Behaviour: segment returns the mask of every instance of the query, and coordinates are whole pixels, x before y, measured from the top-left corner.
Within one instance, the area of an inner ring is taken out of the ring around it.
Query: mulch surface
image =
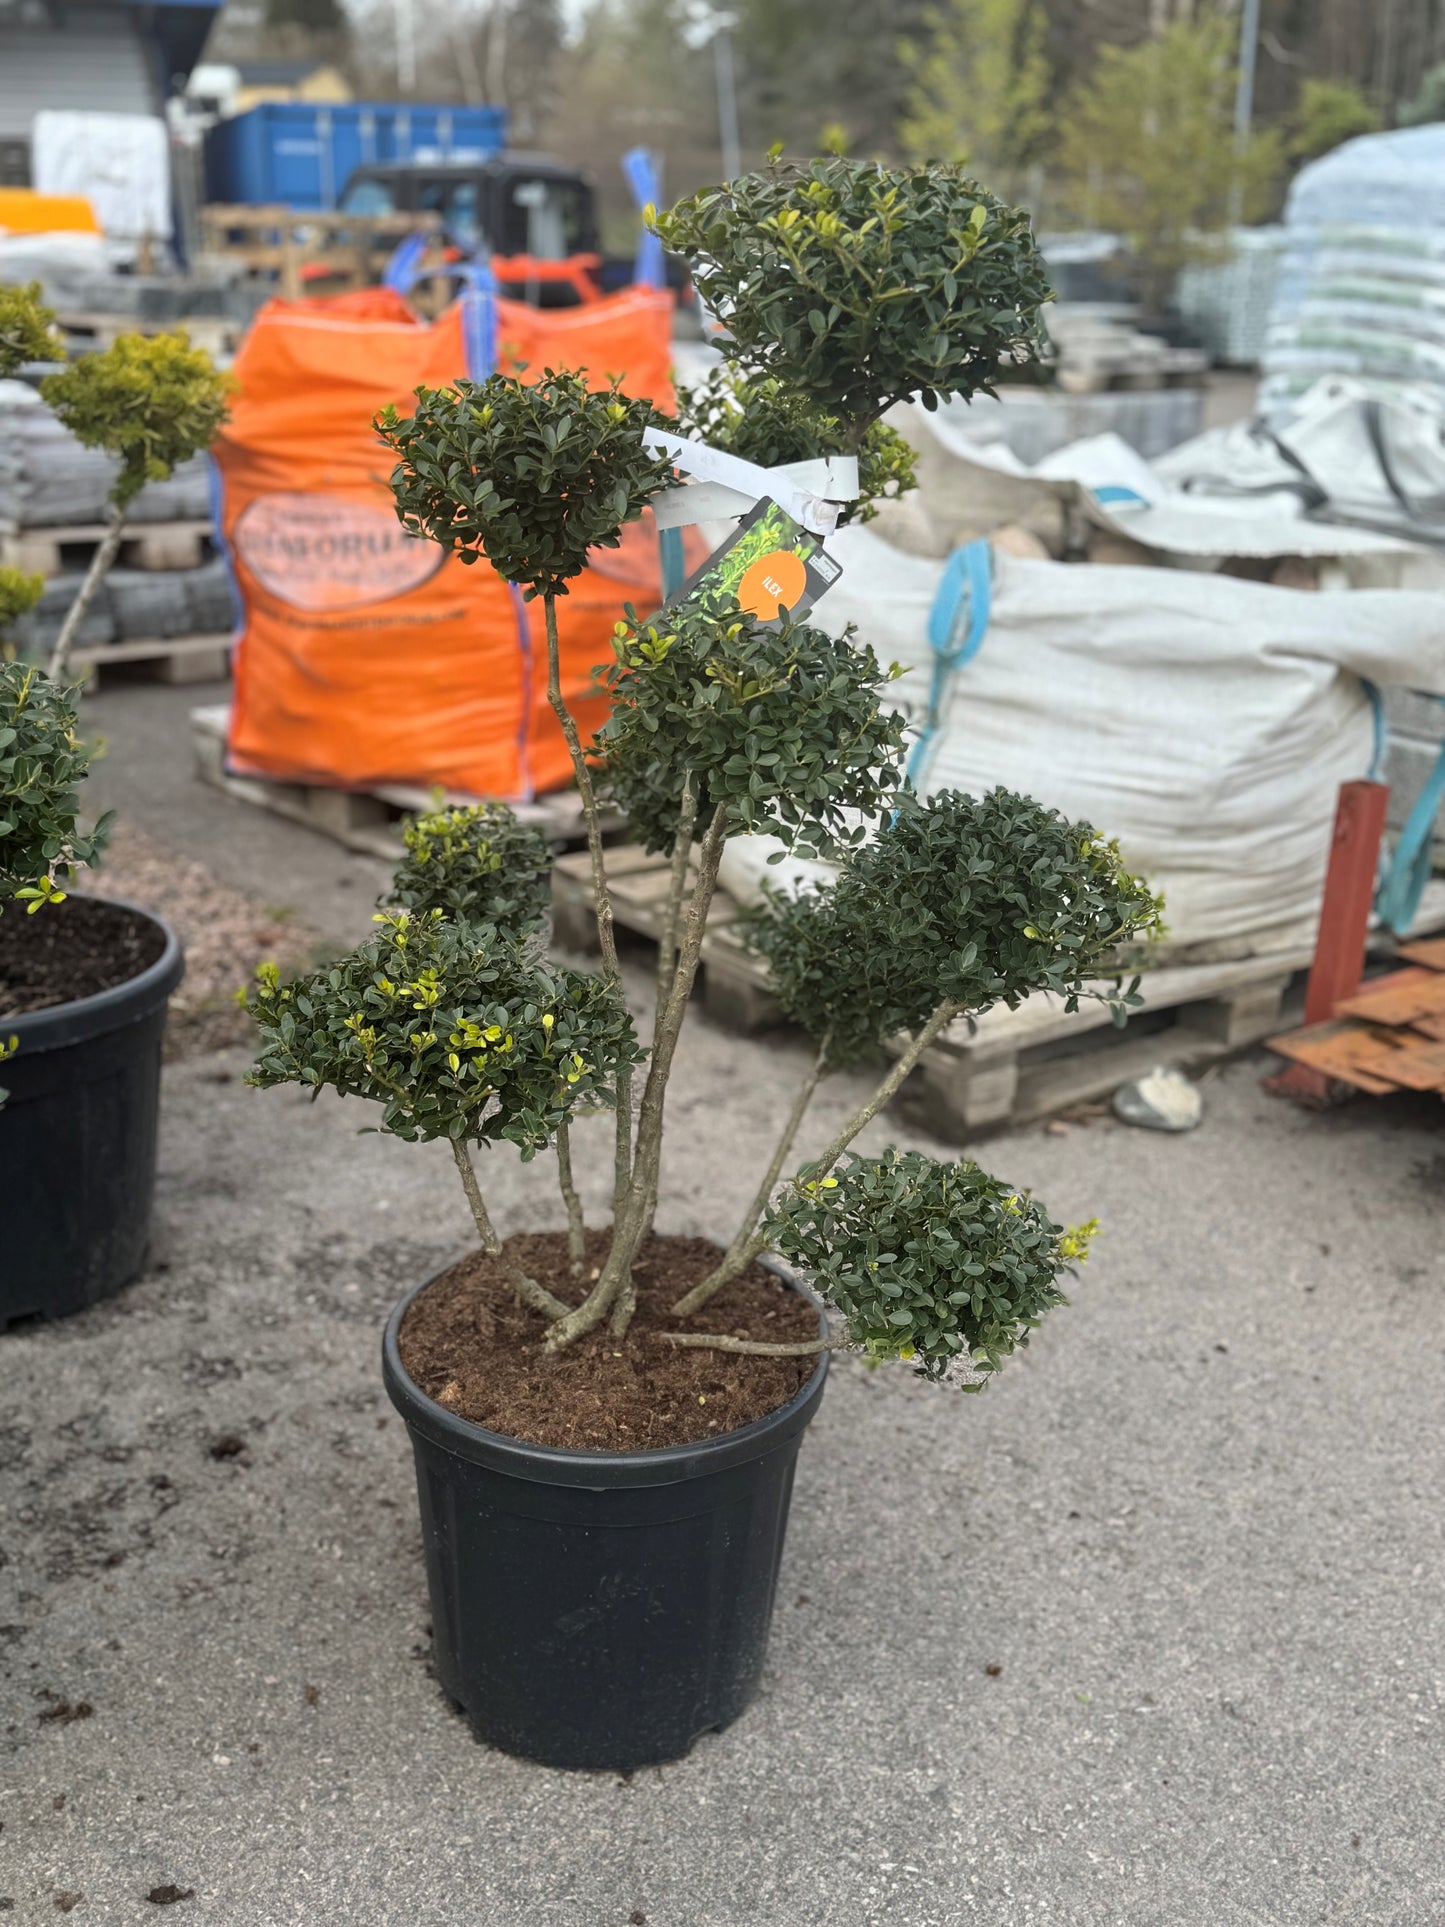
[[[544,1351],[545,1322],[517,1305],[510,1287],[492,1261],[478,1251],[454,1265],[416,1297],[398,1334],[403,1365],[416,1386],[455,1415],[514,1438],[551,1447],[616,1451],[657,1449],[713,1437],[753,1422],[790,1400],[818,1364],[816,1355],[783,1358],[670,1347],[655,1336],[661,1330],[705,1331],[773,1342],[810,1342],[819,1336],[818,1312],[774,1274],[755,1264],[684,1325],[670,1314],[671,1304],[713,1267],[721,1253],[705,1239],[653,1236],[634,1270],[638,1285],[638,1312],[624,1341],[617,1341],[605,1326],[557,1356]],[[565,1233],[526,1234],[507,1241],[507,1253],[529,1274],[566,1302],[577,1302],[583,1293],[569,1273]],[[588,1241],[588,1273],[607,1257],[609,1234],[592,1233]]]
[[[149,968],[161,956],[165,941],[155,925],[118,906],[70,896],[63,903],[43,905],[33,916],[19,903],[11,903],[0,917],[0,1019],[41,1011],[98,994],[123,984]]]

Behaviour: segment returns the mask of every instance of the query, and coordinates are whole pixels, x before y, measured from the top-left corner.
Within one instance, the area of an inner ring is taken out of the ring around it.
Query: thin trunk
[[[960,1014],[960,1006],[946,1001],[939,1005],[865,1103],[854,1113],[818,1159],[810,1161],[815,1179],[828,1174],[839,1158],[861,1131],[896,1093],[925,1050],[953,1018]]]
[[[829,1039],[825,1036],[797,1095],[764,1177],[736,1234],[718,1266],[673,1306],[673,1315],[689,1317],[711,1299],[719,1289],[741,1273],[751,1261],[746,1255],[751,1236],[766,1207],[824,1070]]]
[[[956,1004],[941,1004],[917,1034],[869,1099],[852,1117],[817,1160],[810,1161],[815,1180],[826,1176],[857,1135],[898,1090],[928,1045],[961,1010]],[[766,1248],[766,1236],[756,1232],[745,1243],[734,1275],[744,1269]]]
[[[51,679],[58,682],[66,675],[73,646],[89,606],[116,558],[125,527],[126,515],[124,508],[112,505],[109,511],[107,531],[92,558],[80,588],[70,606],[53,649],[48,669]]]
[[[811,1342],[787,1343],[756,1341],[715,1334],[663,1332],[656,1335],[663,1341],[677,1347],[720,1350],[725,1352],[769,1356],[807,1356],[844,1348],[847,1340],[823,1339]]]
[[[560,1188],[567,1214],[569,1259],[572,1276],[580,1280],[585,1268],[585,1226],[582,1205],[573,1180],[570,1150],[570,1126],[564,1121],[557,1130],[556,1150]]]
[[[688,911],[674,979],[656,1033],[639,1113],[635,1158],[629,1186],[615,1217],[612,1249],[596,1285],[584,1303],[547,1333],[548,1348],[561,1349],[595,1327],[608,1315],[626,1283],[645,1234],[646,1206],[658,1179],[664,1097],[679,1034],[696,971],[725,838],[726,808],[719,807],[700,847],[697,876]]]
[[[693,774],[688,772],[684,782],[676,840],[672,856],[670,886],[659,937],[654,1031],[661,1019],[676,966],[677,935],[696,820],[698,802]]]
[[[678,931],[697,816],[698,801],[693,773],[688,772],[684,783],[677,834],[672,857],[670,884],[659,943],[653,1042],[655,1048],[677,968]],[[635,1308],[635,1293],[624,1287],[614,1317],[614,1330],[625,1331]],[[646,1204],[640,1243],[650,1236],[654,1227],[659,1188],[654,1181]]]
[[[593,882],[595,909],[604,974],[621,995],[621,976],[615,940],[613,915],[605,868],[599,816],[591,770],[586,761],[577,724],[567,706],[561,685],[559,640],[554,596],[543,596],[548,655],[548,698],[560,725],[569,750],[584,811]],[[626,1064],[618,1070],[615,1115],[614,1219],[618,1215],[631,1173],[632,1153],[632,1067]]]
[[[483,1200],[467,1142],[455,1138],[451,1143],[454,1157],[479,1235],[483,1251],[497,1263],[512,1286],[520,1302],[550,1320],[556,1320],[566,1315],[570,1308],[524,1272],[504,1252]]]

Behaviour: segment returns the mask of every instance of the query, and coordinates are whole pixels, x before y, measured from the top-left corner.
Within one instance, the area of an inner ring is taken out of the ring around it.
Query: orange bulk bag
[[[219,481],[216,525],[228,551],[242,608],[228,749],[234,771],[360,790],[387,782],[419,783],[518,800],[571,781],[570,758],[546,698],[547,660],[542,613],[483,562],[466,568],[435,544],[407,536],[397,519],[388,483],[393,459],[374,434],[373,417],[390,402],[405,411],[417,385],[446,385],[468,372],[462,302],[428,325],[393,291],[376,289],[321,299],[269,302],[259,313],[235,362],[240,392],[214,448]],[[498,300],[495,338],[500,367],[585,371],[594,388],[621,374],[626,391],[670,409],[671,296],[639,287],[576,309],[545,311]],[[661,600],[656,539],[649,516],[625,529],[620,549],[603,549],[558,605],[563,687],[586,738],[604,719],[591,672],[610,657],[611,629],[628,601],[648,610]]]

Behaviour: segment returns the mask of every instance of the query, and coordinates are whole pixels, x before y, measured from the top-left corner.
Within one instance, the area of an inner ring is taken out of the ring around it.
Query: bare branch
[[[545,594],[543,600],[548,653],[548,698],[567,743],[584,812],[592,875],[595,910],[604,975],[621,990],[621,975],[616,946],[612,905],[606,876],[599,814],[592,774],[584,753],[577,724],[568,707],[561,685],[560,648],[554,595]],[[616,1140],[615,1150],[614,1217],[619,1213],[632,1165],[632,1068],[629,1064],[618,1069],[615,1114]]]
[[[53,681],[62,681],[67,673],[72,649],[88,608],[116,558],[126,523],[126,511],[112,503],[108,513],[108,528],[92,558],[82,583],[66,614],[48,665],[48,673]]]
[[[563,1318],[572,1309],[523,1271],[504,1252],[483,1200],[467,1143],[461,1139],[452,1139],[452,1150],[484,1252],[497,1263],[511,1284],[520,1302],[550,1320]]]
[[[856,1136],[899,1089],[925,1049],[960,1010],[960,1006],[946,1003],[940,1005],[897,1060],[871,1096],[853,1115],[817,1160],[810,1161],[816,1179],[827,1175]],[[744,1245],[732,1275],[736,1276],[767,1247],[765,1233],[755,1232]],[[684,1299],[674,1310],[680,1311]]]
[[[555,1143],[560,1188],[567,1213],[570,1269],[574,1278],[581,1279],[585,1266],[585,1225],[581,1201],[574,1184],[570,1151],[570,1125],[565,1121],[558,1127]]]
[[[845,1349],[848,1342],[845,1338],[793,1343],[756,1341],[724,1335],[693,1333],[662,1332],[654,1335],[661,1341],[676,1347],[719,1350],[725,1352],[769,1356],[806,1356]]]
[[[713,1297],[717,1291],[741,1273],[751,1261],[748,1251],[751,1237],[758,1220],[764,1212],[824,1070],[830,1039],[825,1036],[800,1087],[765,1174],[742,1222],[723,1258],[711,1273],[685,1294],[672,1308],[674,1315],[681,1317],[691,1316]]]
[[[611,1310],[627,1281],[644,1236],[648,1202],[658,1182],[664,1102],[674,1054],[696,972],[725,839],[727,810],[720,805],[700,845],[696,880],[691,894],[674,978],[655,1038],[639,1113],[635,1155],[629,1187],[614,1221],[612,1249],[594,1288],[582,1305],[550,1329],[546,1342],[549,1349],[560,1350],[597,1326]]]

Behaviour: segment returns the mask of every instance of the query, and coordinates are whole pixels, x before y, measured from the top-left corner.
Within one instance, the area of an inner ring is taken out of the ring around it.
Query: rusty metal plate
[[[1414,964],[1422,965],[1434,970],[1445,972],[1445,935],[1426,939],[1417,940],[1400,946],[1396,954]]]
[[[1445,1013],[1445,974],[1426,970],[1410,970],[1392,973],[1375,987],[1367,987],[1338,1004],[1335,1015],[1359,1017],[1375,1024],[1408,1025],[1420,1018]]]
[[[1268,1048],[1296,1062],[1312,1066],[1328,1076],[1375,1095],[1389,1094],[1400,1087],[1394,1080],[1381,1074],[1378,1062],[1382,1048],[1380,1039],[1386,1040],[1384,1048],[1392,1048],[1389,1041],[1395,1034],[1387,1031],[1376,1033],[1356,1023],[1338,1019],[1267,1039]]]
[[[1402,1087],[1422,1091],[1438,1091],[1445,1095],[1445,1041],[1419,1039],[1421,1041],[1408,1043],[1394,1053],[1385,1074]]]

